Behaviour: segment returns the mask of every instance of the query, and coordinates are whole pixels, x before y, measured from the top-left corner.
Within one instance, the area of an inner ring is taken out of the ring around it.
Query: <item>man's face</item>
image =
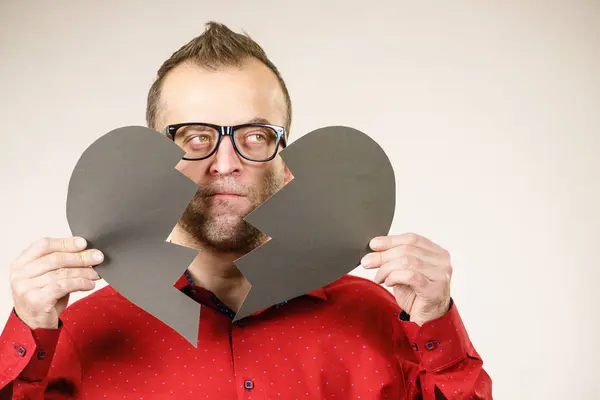
[[[237,154],[229,137],[224,137],[216,153],[206,160],[190,161],[182,160],[176,168],[199,185],[199,190],[184,213],[179,224],[193,240],[221,252],[248,252],[268,238],[243,220],[246,215],[290,181],[291,175],[278,155],[273,161],[261,163],[248,161]],[[229,67],[213,72],[191,64],[183,64],[172,70],[164,82],[161,97],[162,110],[159,117],[160,129],[170,124],[189,122],[202,122],[223,125],[235,125],[255,121],[258,117],[274,125],[284,126],[286,119],[285,98],[275,75],[260,62],[253,60],[248,62],[241,68]]]

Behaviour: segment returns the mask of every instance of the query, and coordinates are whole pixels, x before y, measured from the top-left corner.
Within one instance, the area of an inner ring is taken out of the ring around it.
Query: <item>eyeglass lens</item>
[[[259,161],[268,159],[273,156],[277,146],[277,134],[275,130],[269,127],[257,126],[238,127],[234,133],[233,138],[235,146],[242,155],[250,159]],[[219,134],[218,130],[212,127],[203,125],[190,125],[179,128],[176,133],[175,141],[185,152],[186,158],[196,159],[206,157],[214,150],[217,145]]]

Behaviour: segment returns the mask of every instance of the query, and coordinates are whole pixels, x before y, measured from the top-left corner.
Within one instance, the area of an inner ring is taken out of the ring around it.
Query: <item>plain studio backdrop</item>
[[[146,94],[160,64],[184,43],[201,33],[207,20],[222,21],[238,32],[244,30],[263,46],[288,83],[294,107],[293,139],[322,126],[338,123],[359,128],[378,141],[389,155],[396,172],[398,202],[391,233],[415,232],[430,238],[451,252],[454,269],[452,293],[472,340],[494,382],[495,399],[593,399],[600,388],[598,337],[598,226],[600,222],[600,24],[600,1],[529,2],[442,2],[374,1],[353,3],[346,1],[170,1],[66,1],[54,2],[2,0],[0,7],[0,118],[3,128],[0,161],[0,218],[2,229],[0,245],[0,314],[4,322],[12,307],[8,266],[26,245],[42,236],[71,236],[64,211],[70,173],[79,156],[96,138],[121,125],[144,124]],[[354,273],[372,279],[374,275],[357,269]]]

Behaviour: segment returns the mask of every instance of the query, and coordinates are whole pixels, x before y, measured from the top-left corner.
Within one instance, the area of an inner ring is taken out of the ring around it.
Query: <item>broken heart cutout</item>
[[[252,286],[234,320],[239,320],[267,307],[292,299],[325,286],[356,268],[363,256],[369,252],[368,243],[373,237],[388,234],[395,211],[395,177],[390,161],[379,145],[365,134],[353,128],[337,126],[318,129],[303,136],[280,152],[295,179],[246,216],[246,220],[272,239],[234,262]],[[93,142],[83,153],[75,166],[69,183],[67,199],[67,219],[73,235],[87,238],[90,247],[99,248],[105,255],[105,262],[95,267],[103,279],[123,296],[176,331],[196,347],[201,306],[173,286],[195,258],[197,251],[166,241],[197,190],[197,185],[174,168],[184,154],[182,150],[170,140],[154,130],[139,126],[128,126],[111,131]]]
[[[395,211],[395,176],[390,161],[381,147],[367,135],[356,129],[340,126],[317,129],[301,137],[279,153],[295,178],[249,214],[245,220],[272,239],[234,262],[252,286],[234,320],[238,320],[267,307],[316,290],[338,279],[357,267],[362,257],[369,252],[369,242],[374,236],[386,235],[389,231]]]
[[[173,286],[197,255],[197,251],[166,241],[197,190],[197,185],[174,168],[184,154],[183,150],[166,137],[153,130],[135,125],[113,130],[93,142],[84,152],[74,167],[68,189],[66,213],[73,236],[83,236],[89,243],[88,248],[96,248],[103,252],[105,257],[103,263],[95,267],[99,275],[119,293],[132,302],[169,326],[196,346],[200,313],[200,305]]]

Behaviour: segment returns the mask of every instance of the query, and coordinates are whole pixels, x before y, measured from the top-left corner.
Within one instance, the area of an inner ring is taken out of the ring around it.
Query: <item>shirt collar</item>
[[[187,287],[193,288],[193,283],[187,269],[177,281],[174,286],[179,290],[183,290]],[[327,296],[324,288],[320,288],[310,292],[304,295],[311,297],[319,299],[326,301],[327,300]]]

